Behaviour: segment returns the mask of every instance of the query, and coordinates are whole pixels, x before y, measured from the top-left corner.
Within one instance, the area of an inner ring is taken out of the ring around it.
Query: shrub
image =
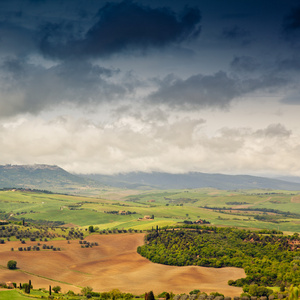
[[[23,286],[22,286],[25,292],[25,293],[29,294],[30,293],[30,289],[31,287],[28,283],[24,283]]]
[[[199,289],[195,289],[189,292],[190,295],[194,294],[198,295],[196,294],[200,293],[200,290]]]
[[[70,290],[67,292],[68,297],[69,296],[75,296],[75,295],[74,291]]]
[[[7,268],[12,270],[17,268],[17,262],[13,260],[9,260],[11,261],[8,261],[7,266]]]
[[[84,287],[81,291],[81,293],[85,296],[89,294],[91,294],[91,293],[93,289],[94,288],[92,288],[88,286],[86,287]]]
[[[220,293],[216,292],[212,292],[209,294],[215,297],[220,296],[224,298],[224,295]]]
[[[59,286],[54,286],[52,289],[55,293],[59,293],[61,291],[61,287]]]
[[[114,289],[109,292],[110,294],[111,299],[114,300],[115,300],[121,297],[121,293],[119,289]]]
[[[134,297],[134,295],[130,293],[126,293],[125,295],[124,293],[123,299],[128,300],[135,298]]]

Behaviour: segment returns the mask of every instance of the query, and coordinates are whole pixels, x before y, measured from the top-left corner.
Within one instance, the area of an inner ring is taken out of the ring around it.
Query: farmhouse
[[[143,218],[139,218],[138,221],[147,220],[153,220],[153,216],[147,215],[146,214]]]
[[[6,287],[10,289],[13,289],[14,287],[13,283],[11,281],[7,281],[9,282],[6,282]]]

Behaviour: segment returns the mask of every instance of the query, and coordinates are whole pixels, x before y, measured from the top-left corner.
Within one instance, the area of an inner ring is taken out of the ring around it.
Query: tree
[[[123,294],[123,299],[128,300],[135,298],[134,297],[134,295],[130,293],[127,293]]]
[[[82,288],[81,292],[84,296],[88,296],[87,295],[92,293],[93,288],[92,288],[88,286],[83,288]]]
[[[74,291],[70,290],[67,292],[68,297],[69,296],[75,296],[75,295]]]
[[[17,262],[13,260],[9,260],[11,261],[8,261],[7,266],[7,268],[12,270],[17,268]]]
[[[115,300],[121,297],[121,293],[119,289],[114,289],[109,292],[112,300]]]
[[[153,291],[150,291],[147,296],[147,300],[155,300],[154,294]]]
[[[30,285],[28,283],[24,283],[23,286],[25,293],[29,294],[30,292]]]
[[[93,225],[90,225],[89,228],[89,232],[92,232],[90,233],[95,232]]]
[[[55,293],[59,293],[61,291],[61,287],[59,286],[54,286],[52,289]]]
[[[162,292],[162,293],[158,295],[158,298],[163,298],[167,300],[169,300],[171,297],[170,293],[166,292]]]
[[[260,297],[264,296],[268,297],[271,293],[272,295],[272,290],[267,288],[263,286],[259,286],[256,284],[249,286],[249,293],[251,296],[255,296]]]

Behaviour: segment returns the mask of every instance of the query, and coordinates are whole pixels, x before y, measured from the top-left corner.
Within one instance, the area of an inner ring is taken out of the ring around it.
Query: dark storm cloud
[[[278,71],[286,72],[284,71],[296,71],[296,72],[300,71],[300,57],[288,57],[290,58],[283,59],[278,62],[278,67],[277,65]]]
[[[295,48],[299,51],[300,43],[300,6],[296,7],[294,7],[290,12],[284,19],[283,24],[283,32],[285,39],[289,42],[291,46]]]
[[[228,41],[241,43],[243,45],[247,45],[251,43],[251,36],[250,32],[236,25],[229,28],[224,28],[221,35],[224,39],[228,40]]]
[[[238,95],[237,91],[238,89],[234,80],[228,77],[226,73],[221,71],[213,75],[204,76],[200,74],[192,76],[185,80],[179,79],[172,80],[168,83],[164,80],[159,90],[151,95],[152,100],[166,102],[177,107],[180,106],[200,106],[207,107],[207,106],[224,108],[228,106],[232,99]]]
[[[111,82],[109,79],[119,74],[119,70],[108,69],[83,61],[71,62],[62,63],[49,68],[33,65],[25,61],[17,59],[12,59],[4,62],[0,67],[1,84],[0,111],[0,115],[4,116],[8,116],[26,112],[32,113],[36,113],[58,104],[69,103],[85,107],[90,107],[98,104],[104,101],[110,101],[121,98],[132,91],[132,84],[120,84]]]
[[[155,103],[164,103],[178,107],[207,107],[228,108],[234,99],[259,90],[270,90],[287,85],[291,77],[288,73],[292,69],[297,73],[299,64],[291,58],[277,65],[279,70],[264,69],[263,59],[251,51],[258,45],[257,29],[262,23],[255,13],[259,11],[248,1],[249,7],[254,7],[249,13],[242,3],[236,11],[227,8],[225,13],[217,12],[218,18],[213,4],[203,4],[203,13],[208,20],[206,24],[212,27],[201,40],[195,40],[200,34],[201,13],[198,8],[186,7],[182,12],[182,5],[170,1],[151,4],[151,1],[135,1],[104,2],[62,0],[59,5],[53,1],[39,1],[40,5],[22,5],[22,1],[14,1],[19,4],[7,6],[6,13],[0,12],[0,22],[1,62],[0,75],[2,80],[0,88],[4,93],[0,100],[1,115],[23,112],[39,112],[47,107],[65,103],[73,103],[82,105],[125,98],[132,92],[138,91],[131,99],[133,103],[143,97]],[[118,60],[107,62],[122,68],[128,68],[123,72],[92,64],[90,58],[101,58],[104,65],[106,56],[131,50],[135,53],[151,47],[160,48],[187,40],[195,41],[184,48],[179,45],[181,53],[174,48],[164,48],[164,55],[157,59],[159,52],[149,51],[141,58],[146,62],[141,72],[134,60],[129,67],[123,64],[127,57],[118,56]],[[150,76],[164,76],[169,72],[177,72],[178,76],[170,76],[156,83],[157,90],[147,98],[148,75],[143,75],[155,64],[158,68]],[[297,31],[297,8],[286,17],[286,30]],[[171,54],[178,57],[170,65],[158,62]],[[228,57],[233,58],[229,71],[217,65],[217,61],[225,64]],[[197,74],[203,60],[208,60],[211,70],[201,69],[201,74]],[[283,19],[283,12],[277,22],[280,26]],[[214,45],[216,35],[218,39],[218,49]],[[55,58],[59,59],[56,66],[48,67],[54,64]],[[242,47],[252,41],[251,47]],[[142,91],[138,89],[143,85],[147,87]],[[41,60],[41,53],[47,57]],[[206,59],[204,50],[209,52]],[[168,4],[171,8],[162,8]],[[180,75],[183,69],[186,75]],[[223,45],[225,49],[223,58]],[[192,60],[190,53],[194,54]],[[215,35],[210,32],[219,33]]]
[[[224,19],[235,20],[244,19],[250,16],[250,14],[246,13],[229,13],[227,14],[223,14],[222,17]]]
[[[238,56],[240,57],[235,57],[230,64],[230,66],[233,71],[240,72],[252,72],[257,70],[260,66],[260,65],[256,60],[255,58],[248,56]]]
[[[236,77],[232,78],[225,71],[220,71],[212,75],[202,75],[200,74],[192,76],[184,80],[176,78],[170,75],[163,80],[161,82],[160,88],[149,96],[150,101],[165,103],[171,106],[189,109],[205,107],[219,108],[224,109],[228,108],[233,100],[246,94],[260,90],[269,91],[284,86],[289,83],[286,79],[269,74],[265,76],[243,80]]]
[[[258,91],[273,92],[281,88],[281,87],[285,87],[289,85],[290,81],[287,79],[276,74],[270,74],[261,75],[260,77],[247,79],[245,80],[238,80],[240,83],[241,90],[240,91],[240,96],[242,96],[245,94]]]
[[[68,24],[48,24],[42,28],[40,48],[45,55],[66,59],[72,57],[99,57],[108,55],[122,51],[129,48],[140,49],[144,49],[148,47],[161,47],[174,42],[178,42],[190,38],[194,38],[198,36],[200,32],[200,27],[201,15],[198,8],[186,8],[179,19],[172,11],[165,8],[152,8],[130,1],[124,1],[120,3],[107,3],[104,7],[100,9],[97,15],[98,21],[86,32],[82,38],[73,37],[72,26]]]
[[[36,47],[34,39],[34,32],[21,26],[7,22],[0,22],[0,55],[26,55],[30,52],[35,51]]]
[[[286,32],[287,33],[291,32],[300,31],[300,7],[296,7],[292,9],[289,15],[285,17],[283,27]]]

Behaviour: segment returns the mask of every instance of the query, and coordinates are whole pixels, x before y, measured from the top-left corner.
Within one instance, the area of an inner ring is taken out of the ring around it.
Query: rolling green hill
[[[93,225],[101,229],[131,229],[143,230],[158,226],[161,227],[194,222],[200,219],[208,221],[211,225],[222,226],[231,226],[243,228],[273,229],[290,232],[300,232],[300,198],[296,192],[278,191],[267,192],[262,190],[242,191],[235,192],[212,189],[197,189],[193,190],[173,190],[141,192],[126,196],[122,190],[111,192],[103,192],[98,198],[47,193],[19,190],[6,190],[0,191],[0,220],[19,220],[23,219],[38,223],[42,220],[61,222],[77,226],[86,226]],[[146,219],[145,216],[154,216],[154,219]]]
[[[81,177],[70,173],[57,166],[43,165],[36,164],[38,165],[8,165],[0,166],[0,188],[26,188],[44,190],[66,193],[71,193],[76,192],[79,190],[87,190],[93,188],[93,189],[103,187],[100,183],[96,182],[91,179]]]

